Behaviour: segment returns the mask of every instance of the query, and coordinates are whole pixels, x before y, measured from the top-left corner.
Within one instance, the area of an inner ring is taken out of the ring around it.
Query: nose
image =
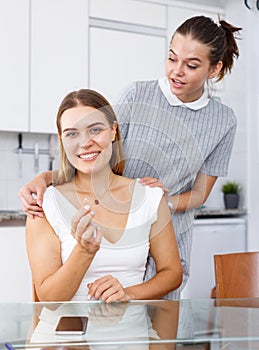
[[[177,75],[182,76],[184,74],[183,63],[179,62],[177,62],[174,67],[174,73]]]
[[[90,144],[91,146],[93,142],[93,138],[88,131],[87,129],[86,132],[81,134],[80,137],[80,147],[83,148],[89,147]]]

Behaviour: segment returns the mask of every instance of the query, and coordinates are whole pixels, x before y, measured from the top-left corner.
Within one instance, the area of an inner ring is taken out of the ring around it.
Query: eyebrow
[[[107,126],[102,122],[95,122],[95,123],[88,125],[87,128],[90,128],[97,125]],[[79,128],[67,128],[63,130],[62,129],[62,133],[73,130],[77,130]]]
[[[194,58],[190,57],[192,58],[187,58],[188,61],[193,61],[193,60],[197,61],[201,63],[201,60],[199,58],[195,57]],[[170,52],[177,56],[177,54],[171,49],[169,49],[169,53]]]

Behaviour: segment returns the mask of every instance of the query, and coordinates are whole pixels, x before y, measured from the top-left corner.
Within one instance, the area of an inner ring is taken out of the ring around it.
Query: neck
[[[110,168],[108,169],[103,169],[101,172],[97,173],[85,174],[81,172],[77,171],[77,172],[74,179],[75,184],[77,188],[80,192],[89,193],[93,193],[101,195],[107,188],[109,188],[114,179],[115,175]]]

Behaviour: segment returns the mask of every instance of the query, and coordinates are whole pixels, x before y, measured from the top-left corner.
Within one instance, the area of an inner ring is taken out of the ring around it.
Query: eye
[[[169,56],[168,59],[169,61],[174,62],[175,62],[175,59],[174,58]]]
[[[89,134],[93,136],[96,135],[100,134],[103,130],[101,127],[94,127],[89,129]]]
[[[76,131],[70,131],[66,133],[65,136],[65,137],[70,138],[76,137],[78,134],[78,132]]]
[[[187,64],[188,68],[192,69],[196,69],[198,67],[195,65],[188,64],[188,66]]]

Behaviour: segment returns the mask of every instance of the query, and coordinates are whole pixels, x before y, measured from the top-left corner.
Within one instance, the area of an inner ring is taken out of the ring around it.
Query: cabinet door
[[[57,109],[64,96],[70,91],[86,87],[88,83],[88,73],[87,51],[88,43],[87,37],[88,29],[88,0],[31,0],[31,88],[30,111],[30,131],[37,132],[56,132],[55,122]]]
[[[0,227],[0,286],[1,284],[0,293],[0,302],[32,302],[32,281],[31,274],[26,251],[25,240],[25,227]]]
[[[90,87],[97,90],[105,96],[111,103],[115,103],[123,89],[135,80],[149,80],[161,78],[165,73],[165,62],[166,38],[162,37],[123,31],[119,31],[110,29],[96,28],[90,28]]]
[[[29,0],[9,0],[0,2],[0,40],[1,44],[0,73],[1,119],[0,129],[10,131],[27,131],[29,114],[28,106],[29,100]]]
[[[190,277],[182,294],[182,298],[210,298],[211,289],[215,286],[214,261],[214,254],[222,254],[236,252],[246,251],[246,228],[245,219],[237,223],[231,223],[231,218],[229,223],[215,224],[198,224],[194,225],[192,250],[191,257],[191,262]]]
[[[100,18],[112,21],[129,23],[133,23],[137,25],[141,25],[153,27],[157,27],[166,28],[166,5],[140,1],[138,0],[108,0],[90,0],[90,16],[93,18]]]

